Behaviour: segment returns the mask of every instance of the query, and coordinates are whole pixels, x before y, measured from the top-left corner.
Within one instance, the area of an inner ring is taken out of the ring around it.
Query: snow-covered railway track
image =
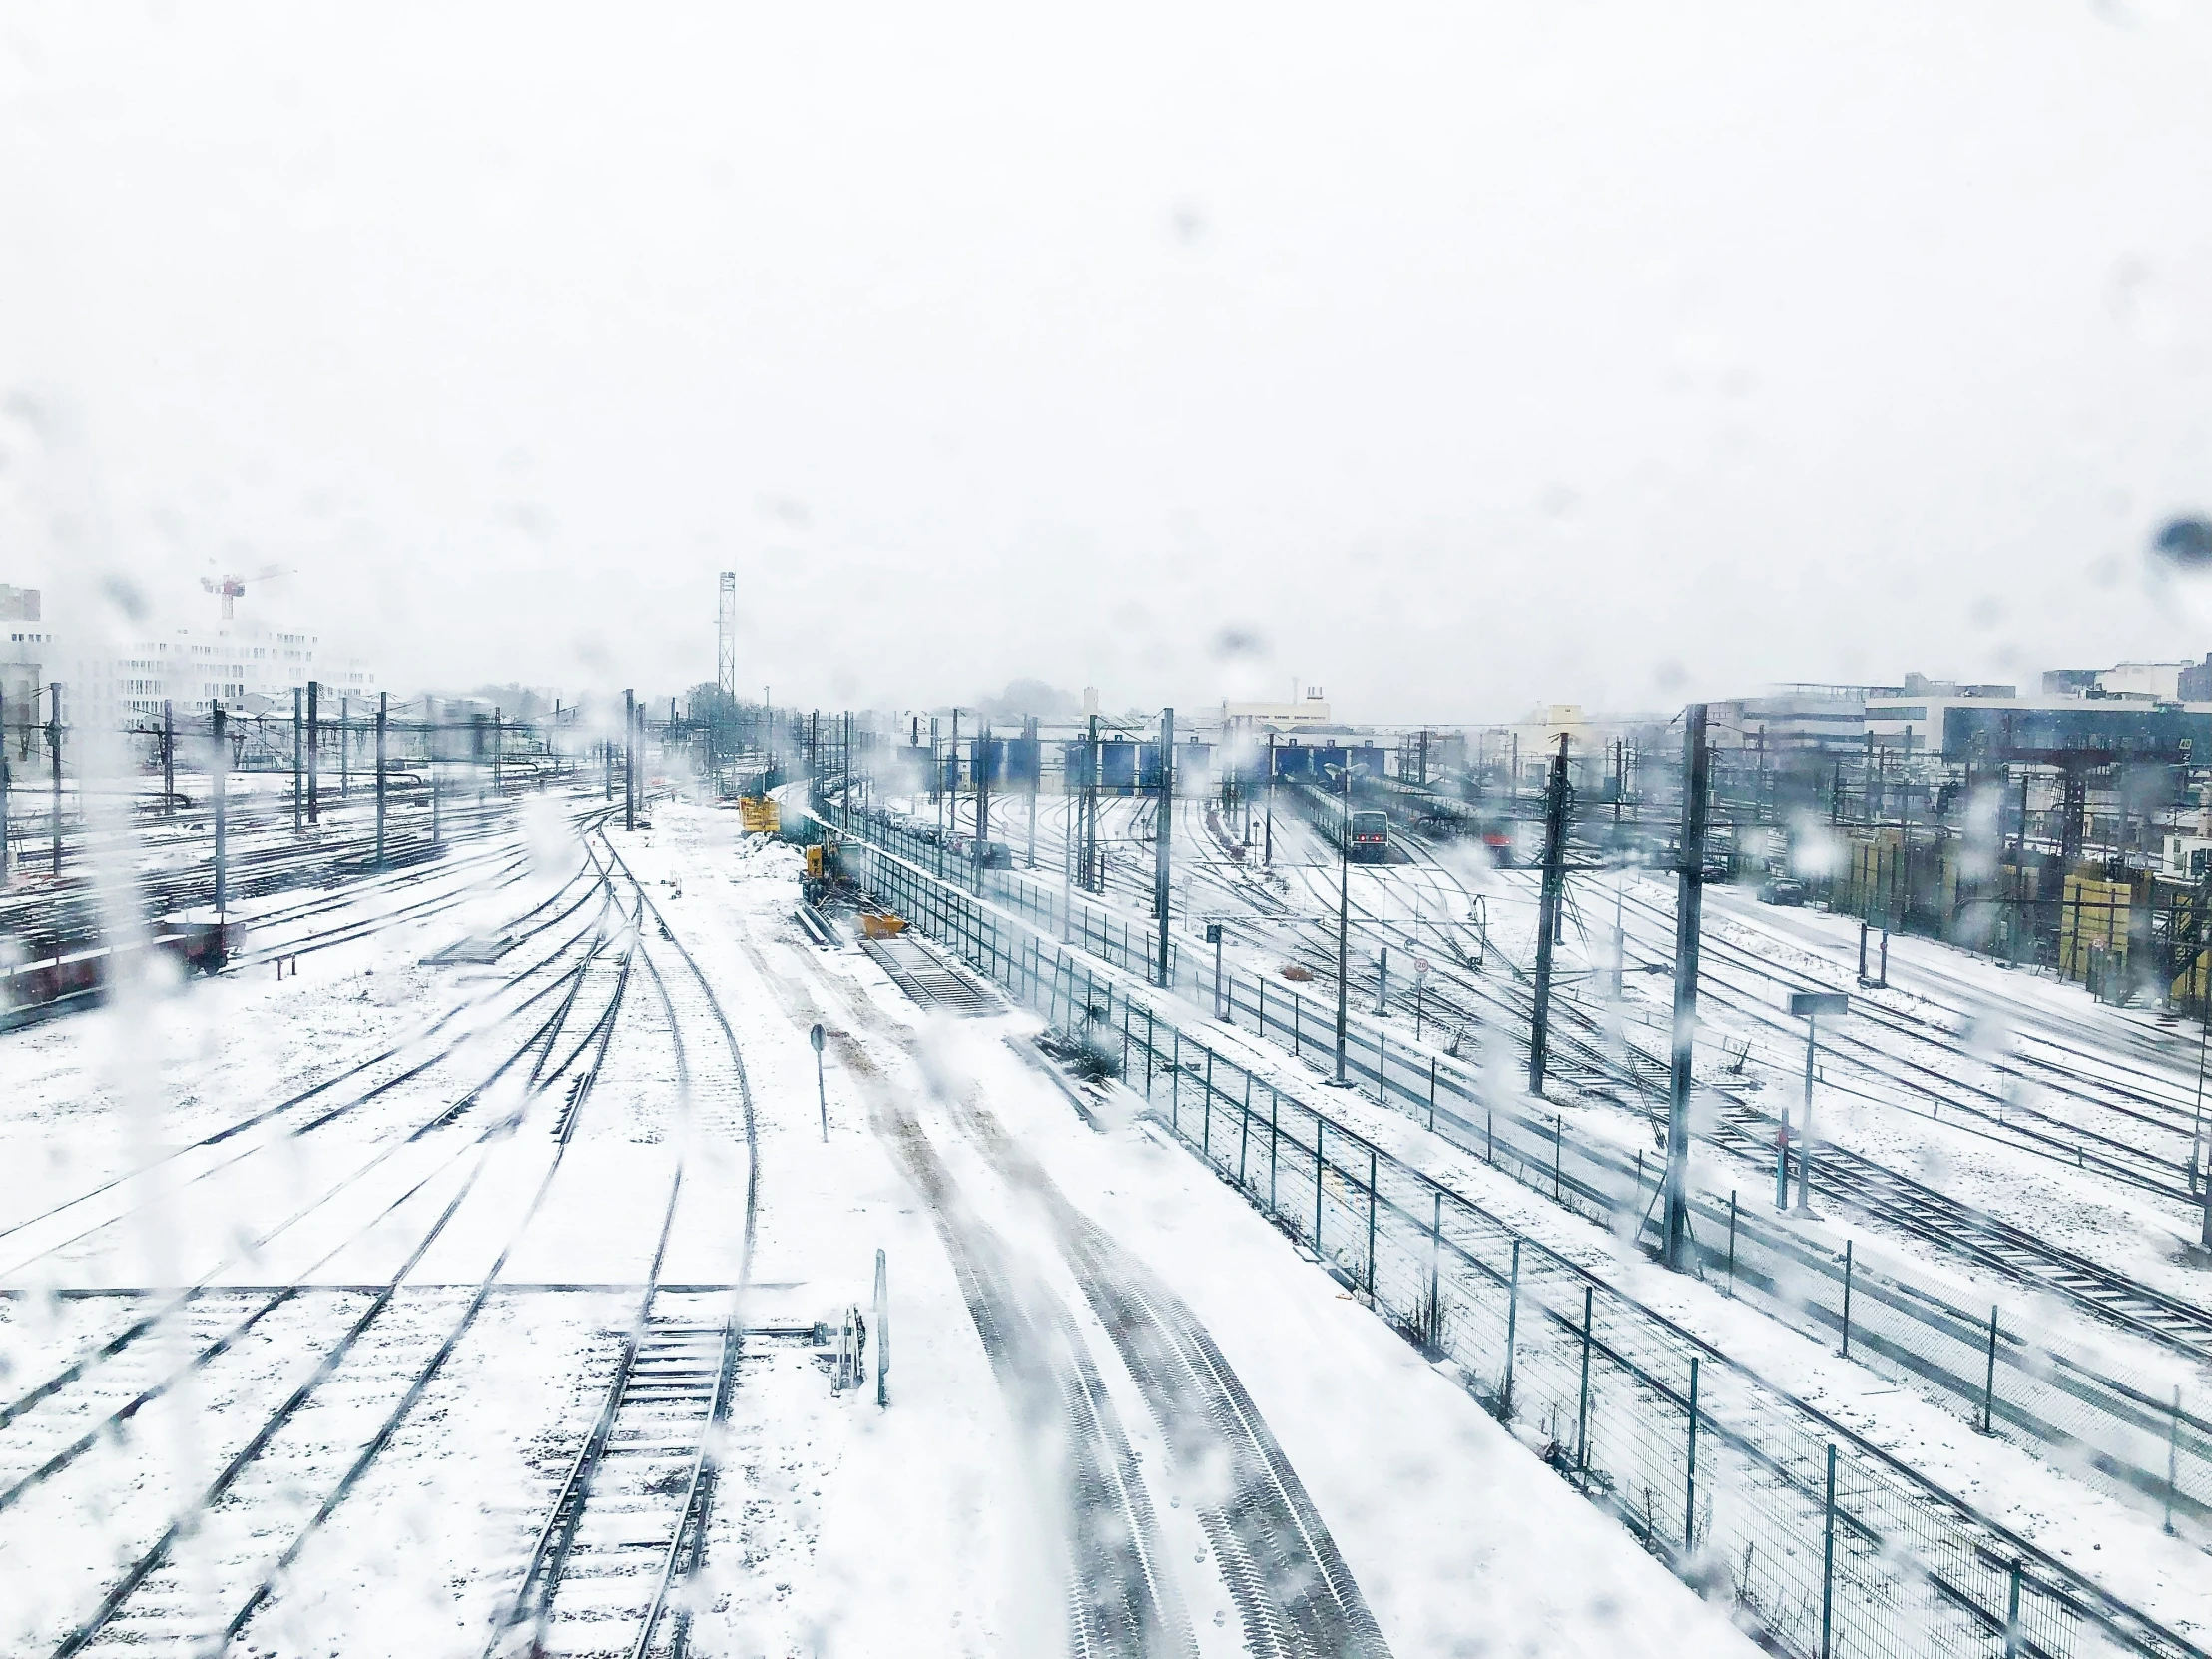
[[[702,1564],[715,1487],[714,1433],[727,1418],[741,1343],[734,1324],[650,1305],[642,1323],[627,1335],[598,1416],[576,1455],[532,1547],[519,1587],[497,1623],[486,1654],[569,1655],[683,1653],[684,1613],[671,1617],[670,1592]]]
[[[276,1103],[0,1231],[0,1240],[16,1240],[0,1283],[15,1283],[34,1271],[51,1274],[59,1264],[82,1258],[123,1225],[141,1220],[152,1206],[176,1203],[191,1189],[225,1175],[257,1156],[335,1124],[462,1057],[474,1042],[521,1023],[541,1003],[557,998],[553,1010],[470,1086],[447,1093],[432,1118],[346,1176],[319,1204],[381,1163],[398,1144],[410,1143],[465,1110],[512,1069],[534,1053],[541,1070],[586,977],[607,943],[604,908],[598,918],[563,938],[552,951],[508,975],[492,991],[451,1011],[411,1042],[394,1044]],[[582,956],[514,1003],[495,1012],[488,1027],[472,1031],[461,1016],[490,1005],[558,964],[581,945]],[[169,1185],[146,1192],[146,1179],[158,1172]],[[271,1124],[276,1132],[256,1140],[250,1133]],[[413,1046],[426,1039],[437,1039],[425,1054]],[[286,1122],[311,1105],[311,1114]]]
[[[1365,1598],[1285,1452],[1202,1323],[1159,1277],[1067,1201],[1042,1167],[1017,1146],[988,1111],[971,1101],[954,1103],[955,1118],[1005,1178],[1043,1203],[1070,1269],[1140,1388],[1178,1469],[1219,1473],[1197,1499],[1197,1515],[1243,1625],[1246,1652],[1285,1659],[1381,1659],[1388,1650]]]
[[[1865,998],[1857,998],[1853,1015],[1892,1037],[1936,1047],[1939,1065],[1892,1049],[1845,1024],[1831,1026],[1823,1035],[1832,1063],[1850,1067],[1877,1085],[1929,1104],[1928,1115],[1967,1121],[2009,1145],[2184,1204],[2201,1202],[2188,1183],[2188,1161],[2180,1152],[2195,1131],[2189,1106],[2108,1084],[2092,1089],[2053,1063],[2029,1069],[1994,1056],[1971,1056],[1962,1042],[1936,1033]],[[1795,1041],[1795,1024],[1741,975],[1746,970],[1777,981],[1815,984],[1809,977],[1781,972],[1745,950],[1712,933],[1701,956],[1700,989],[1724,1008]],[[1986,1087],[1943,1069],[1971,1063],[2017,1085],[2010,1092]],[[1649,921],[1672,927],[1671,915],[1638,895],[1626,901]],[[2062,1101],[2092,1120],[2086,1122],[2039,1104],[2037,1099]],[[2178,1143],[2170,1154],[2145,1143],[2160,1136]]]
[[[1822,1195],[1915,1240],[2022,1285],[2046,1291],[2102,1321],[2203,1360],[2212,1360],[2212,1311],[2000,1219],[1847,1148],[1825,1143],[1812,1182]],[[1553,1076],[1592,1099],[1637,1113],[1658,1128],[1666,1117],[1666,1078],[1664,1064],[1631,1048],[1625,1056],[1607,1045],[1596,1017],[1573,996],[1554,994],[1550,1038]],[[1445,1013],[1464,1030],[1501,1025],[1525,1056],[1530,993],[1518,980],[1499,983],[1493,971],[1460,965],[1433,969],[1424,996],[1431,1011]],[[1699,1088],[1719,1109],[1697,1138],[1764,1174],[1773,1168],[1775,1126],[1769,1115],[1723,1084],[1701,1079]],[[1295,952],[1323,984],[1334,982],[1334,946],[1317,936],[1300,942]],[[1352,900],[1354,927],[1409,949],[1420,942]],[[1364,966],[1355,969],[1353,990],[1365,1003],[1375,984]]]
[[[637,947],[634,917],[607,1010],[565,1060],[536,1070],[522,1106],[476,1134],[474,1161],[436,1217],[414,1237],[403,1261],[319,1355],[312,1369],[224,1459],[208,1486],[173,1511],[170,1520],[107,1587],[92,1611],[59,1635],[52,1659],[166,1643],[184,1652],[218,1651],[239,1636],[273,1598],[304,1547],[352,1489],[441,1372],[484,1309],[509,1257],[550,1191],[592,1080],[604,1064]],[[435,1297],[420,1320],[421,1298],[401,1296],[407,1279],[442,1236],[537,1104],[576,1066],[541,1175],[493,1262],[457,1314]],[[268,1546],[278,1535],[288,1538],[272,1560]],[[353,1431],[326,1426],[352,1418]]]
[[[1198,1654],[1188,1612],[1172,1571],[1166,1565],[1149,1491],[1119,1413],[1067,1309],[1023,1267],[1008,1241],[977,1216],[912,1110],[888,1090],[878,1089],[872,1103],[878,1133],[925,1200],[991,1367],[1029,1444],[1053,1447],[1065,1493],[1069,1652],[1080,1659]],[[844,1057],[856,1071],[868,1063],[855,1046]]]
[[[227,857],[226,895],[233,903],[332,881],[403,883],[451,847],[511,834],[515,824],[509,803],[456,811],[434,839],[425,830],[411,828],[386,833],[384,870],[374,866],[374,832],[355,832],[301,843],[288,831],[271,830],[268,844],[231,842]],[[59,884],[37,887],[0,897],[0,930],[28,936],[85,934],[98,930],[103,900],[92,878],[72,875]],[[161,915],[213,902],[213,860],[188,867],[148,872],[137,880],[137,902],[146,915]]]
[[[729,1412],[742,1345],[736,1300],[725,1301],[718,1317],[699,1310],[697,1296],[665,1293],[660,1279],[683,1188],[685,1148],[696,1133],[743,1139],[749,1163],[741,1278],[749,1276],[758,1206],[757,1132],[751,1090],[733,1030],[706,977],[609,845],[610,861],[637,889],[641,926],[646,916],[683,961],[683,972],[664,975],[648,944],[638,954],[666,1020],[676,1076],[676,1121],[646,1127],[674,1135],[679,1152],[637,1316],[626,1334],[600,1407],[520,1565],[485,1648],[487,1659],[507,1654],[682,1658],[688,1649],[689,1611],[675,1594],[704,1565],[717,1476],[713,1444]],[[725,1048],[731,1064],[694,1068],[693,1054]]]
[[[1163,1475],[1184,1485],[1220,1581],[1239,1617],[1245,1652],[1275,1659],[1381,1659],[1388,1650],[1353,1576],[1282,1447],[1200,1321],[1158,1277],[1068,1202],[1048,1175],[978,1100],[941,1101],[960,1137],[982,1156],[997,1184],[1044,1206],[1061,1259],[1135,1384],[1171,1461]],[[1028,1443],[1052,1448],[1046,1465],[1063,1485],[1070,1653],[1078,1655],[1179,1655],[1197,1652],[1178,1572],[1165,1561],[1150,1479],[1070,1306],[1039,1269],[982,1215],[905,1096],[886,1084],[866,1049],[842,1031],[833,1038],[847,1070],[864,1084],[876,1132],[924,1198],[989,1361]],[[879,1018],[849,986],[809,959],[810,968],[857,1029],[879,1026]]]

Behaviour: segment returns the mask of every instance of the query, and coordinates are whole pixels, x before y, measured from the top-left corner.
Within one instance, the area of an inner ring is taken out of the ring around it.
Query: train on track
[[[1347,803],[1342,798],[1308,786],[1298,789],[1299,802],[1316,829],[1354,862],[1384,862],[1392,859],[1389,814],[1383,810]]]
[[[0,960],[0,1030],[99,1001],[113,972],[118,947],[101,938],[37,942],[27,949],[16,943],[15,961]],[[244,927],[238,922],[171,919],[155,924],[145,946],[173,960],[184,973],[209,975],[220,971],[241,942]]]

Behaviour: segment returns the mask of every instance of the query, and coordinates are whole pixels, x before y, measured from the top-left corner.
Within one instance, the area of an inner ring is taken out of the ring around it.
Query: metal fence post
[[[1827,1448],[1826,1494],[1824,1504],[1824,1541],[1820,1659],[1831,1659],[1832,1640],[1835,1521],[1835,1500],[1837,1449],[1832,1441]]]
[[[2168,1473],[2165,1507],[2164,1530],[2170,1534],[2174,1532],[2173,1519],[2173,1503],[2178,1487],[2178,1440],[2181,1405],[2181,1385],[2176,1383],[2174,1389],[2174,1402],[2169,1423]]]
[[[1171,1131],[1179,1136],[1179,1105],[1181,1065],[1180,1060],[1180,1030],[1176,1027],[1171,1027],[1172,1044],[1170,1069],[1171,1093]]]
[[[1435,1126],[1435,1103],[1437,1080],[1437,1060],[1432,1054],[1429,1065],[1428,1116],[1427,1128],[1433,1134]]]
[[[1517,1236],[1512,1245],[1506,1342],[1500,1404],[1500,1420],[1509,1420],[1512,1414],[1512,1400],[1517,1330],[1518,1287],[1520,1275],[1521,1241]]]
[[[1368,1247],[1367,1290],[1372,1305],[1376,1296],[1376,1257],[1378,1161],[1376,1151],[1371,1147],[1368,1201]]]
[[[1589,1382],[1593,1325],[1594,1287],[1585,1285],[1584,1318],[1581,1334],[1580,1387],[1578,1408],[1576,1465],[1577,1471],[1586,1473],[1588,1465],[1588,1428]]]
[[[2004,1653],[2007,1659],[2017,1659],[2022,1650],[2020,1608],[2023,1573],[2023,1561],[2015,1559],[2010,1568]]]
[[[1440,1244],[1441,1188],[1434,1188],[1432,1194],[1431,1255],[1427,1318],[1429,1343],[1432,1349],[1441,1349],[1442,1321],[1440,1295]]]
[[[1993,1385],[1998,1336],[1998,1308],[1992,1305],[1987,1343],[1982,1429],[1984,1433],[1993,1433]]]
[[[1323,1244],[1323,1222],[1324,1140],[1325,1128],[1324,1121],[1317,1112],[1315,1116],[1316,1142],[1315,1153],[1316,1173],[1314,1194],[1315,1244],[1317,1258],[1324,1257]]]
[[[1280,1101],[1279,1092],[1270,1086],[1270,1130],[1269,1153],[1270,1172],[1269,1193],[1269,1209],[1271,1215],[1280,1215],[1280,1208],[1278,1198],[1279,1109]]]
[[[1848,1359],[1851,1328],[1851,1299],[1853,1275],[1853,1241],[1847,1239],[1844,1264],[1842,1311],[1842,1357]]]
[[[1727,1265],[1727,1294],[1732,1297],[1735,1270],[1738,1209],[1737,1191],[1732,1190],[1730,1196],[1730,1208]]]
[[[1248,1070],[1244,1075],[1244,1087],[1240,1118],[1239,1156],[1238,1163],[1238,1182],[1241,1191],[1247,1184],[1248,1147],[1251,1111],[1250,1093],[1251,1087],[1251,1075]]]
[[[1690,1360],[1688,1406],[1686,1501],[1684,1536],[1685,1554],[1695,1548],[1696,1461],[1699,1406],[1700,1359],[1693,1355]]]

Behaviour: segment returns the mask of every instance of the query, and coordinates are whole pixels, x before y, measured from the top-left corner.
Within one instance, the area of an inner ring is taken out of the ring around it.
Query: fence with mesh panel
[[[1828,1249],[1753,1199],[1702,1191],[1692,1197],[1693,1264],[1699,1274],[1952,1410],[1975,1427],[2054,1455],[2072,1471],[2130,1500],[2156,1505],[2167,1523],[2212,1532],[2212,1394],[2200,1368],[2182,1359],[2160,1370],[2061,1340],[2026,1336],[2023,1306],[1967,1307],[1960,1292],[1897,1257],[1855,1242],[1849,1255]],[[1530,1188],[1591,1220],[1642,1241],[1650,1236],[1662,1172],[1660,1153],[1626,1149],[1561,1111],[1486,1087],[1473,1067],[1356,1015],[1348,1020],[1345,1074],[1357,1089],[1466,1148]],[[1292,984],[1231,970],[1216,978],[1206,953],[1171,940],[1171,987],[1307,1061],[1335,1064],[1335,1000],[1303,995]],[[965,871],[982,896],[1084,953],[1150,981],[1157,973],[1156,936],[1099,904],[1010,870]],[[926,870],[940,849],[881,814],[848,821],[907,862]]]
[[[1469,1389],[1536,1452],[1708,1597],[1728,1604],[1778,1650],[1807,1656],[2120,1653],[2201,1656],[2196,1647],[1650,1309],[1388,1153],[1260,1071],[1141,987],[1013,914],[856,835],[847,828],[846,850],[862,883],[1059,1030],[1110,1057],[1163,1126],[1398,1331],[1456,1367]]]

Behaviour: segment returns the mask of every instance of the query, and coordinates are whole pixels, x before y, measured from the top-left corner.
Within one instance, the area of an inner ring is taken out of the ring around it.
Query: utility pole
[[[0,888],[7,887],[9,875],[9,825],[8,798],[10,779],[10,762],[7,750],[5,690],[0,688]]]
[[[227,792],[228,748],[225,711],[219,701],[212,708],[211,790],[214,838],[214,903],[220,923],[227,905]]]
[[[350,743],[349,696],[341,694],[341,708],[339,733],[341,801],[349,800]]]
[[[1158,934],[1158,983],[1163,989],[1170,986],[1170,883],[1173,811],[1174,735],[1174,710],[1170,706],[1162,712],[1159,763],[1159,819],[1156,844],[1155,899]]]
[[[173,702],[165,698],[163,705],[163,729],[162,756],[164,776],[164,817],[174,817],[175,784],[174,775],[174,729]]]
[[[53,681],[50,685],[50,713],[49,734],[52,776],[51,850],[53,874],[59,876],[62,860],[62,802],[63,774],[62,683]]]
[[[983,873],[989,858],[988,820],[989,806],[990,730],[987,720],[981,725],[978,737],[974,741],[975,752],[974,771],[976,837],[973,862],[975,889],[980,896],[983,886]]]
[[[301,831],[303,825],[304,798],[303,791],[304,735],[303,688],[294,685],[291,756],[293,828],[295,834]]]
[[[1080,816],[1076,809],[1078,781],[1070,769],[1069,753],[1076,746],[1064,743],[1062,747],[1062,792],[1066,808],[1063,832],[1063,937],[1072,937],[1074,913],[1072,898],[1075,881],[1075,866],[1080,843]]]
[[[1276,734],[1272,730],[1268,738],[1264,845],[1263,866],[1272,867],[1272,829],[1276,782],[1275,747]]]
[[[1084,783],[1083,874],[1080,881],[1087,891],[1101,891],[1104,885],[1097,844],[1098,793],[1102,777],[1102,762],[1098,733],[1098,716],[1092,715],[1089,719],[1087,767]]]
[[[1685,762],[1678,891],[1670,1101],[1664,1195],[1663,1261],[1670,1270],[1683,1271],[1688,1265],[1688,1200],[1689,1114],[1696,1015],[1704,855],[1708,816],[1709,756],[1706,739],[1707,705],[1699,703],[1685,709]]]
[[[503,711],[495,706],[492,721],[492,755],[493,795],[495,800],[503,799]]]
[[[1039,787],[1041,782],[1041,744],[1037,717],[1029,716],[1025,718],[1024,738],[1028,789],[1028,836],[1026,867],[1034,870]]]
[[[1548,1008],[1552,983],[1554,950],[1565,875],[1565,847],[1568,808],[1568,735],[1561,732],[1551,765],[1546,807],[1545,831],[1532,1006],[1528,1083],[1530,1094],[1543,1096],[1548,1044]]]
[[[319,826],[318,795],[319,749],[319,682],[310,680],[307,685],[306,764],[306,797],[307,821],[310,826]]]
[[[376,847],[376,864],[379,869],[384,867],[386,860],[387,743],[388,725],[388,692],[380,692],[376,721],[375,772]]]
[[[2192,907],[2193,944],[2188,971],[2191,988],[2197,995],[2200,1024],[2199,1061],[2196,1086],[2195,1123],[2192,1135],[2190,1178],[2193,1189],[2198,1179],[2205,1141],[2205,1099],[2208,1045],[2212,1045],[2212,986],[2199,979],[2199,974],[2204,971],[2208,907],[2212,907],[2212,869],[2199,880]],[[2212,1169],[2204,1171],[2200,1246],[2212,1252]]]
[[[1343,775],[1344,807],[1337,826],[1340,856],[1340,908],[1336,972],[1338,992],[1335,1031],[1335,1085],[1340,1087],[1348,1086],[1347,1066],[1349,961],[1348,940],[1349,918],[1349,819],[1351,811],[1351,768],[1348,756]]]
[[[636,789],[636,773],[634,761],[636,713],[634,689],[625,689],[624,763],[625,803],[625,831],[635,831]]]

